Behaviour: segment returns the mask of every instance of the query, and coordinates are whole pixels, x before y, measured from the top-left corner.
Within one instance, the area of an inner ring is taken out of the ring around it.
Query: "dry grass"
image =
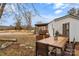
[[[34,34],[29,32],[28,33],[26,32],[21,33],[23,32],[17,32],[19,33],[13,32],[15,33],[2,34],[0,34],[0,38],[16,38],[17,40],[17,42],[8,47],[4,49],[0,50],[0,55],[5,56],[31,56],[35,55],[35,35]]]

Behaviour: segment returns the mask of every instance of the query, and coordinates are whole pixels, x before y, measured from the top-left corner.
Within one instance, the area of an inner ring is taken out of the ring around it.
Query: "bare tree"
[[[70,15],[74,15],[75,13],[75,8],[73,8],[68,11],[68,12]]]
[[[31,26],[32,28],[31,23],[31,19],[32,15],[30,11],[26,12],[28,13],[24,13],[24,15],[27,25],[28,29],[31,30]]]
[[[6,3],[0,3],[0,19],[2,15],[5,7]]]
[[[21,30],[22,29],[21,24],[21,18],[18,16],[14,17],[16,18],[15,29],[17,30]]]
[[[30,31],[32,26],[31,25],[32,16],[32,12],[28,10],[22,5],[17,4],[18,10],[21,12],[19,13],[23,15],[20,15],[24,18],[27,25],[26,27],[27,27]],[[23,10],[22,11],[22,9],[23,9]]]
[[[46,19],[46,18],[41,16],[39,13],[39,11],[37,11],[37,10],[33,4],[30,4],[30,6],[31,6],[33,10],[32,11],[29,10],[29,8],[25,8],[29,5],[27,4],[16,4],[15,3],[16,7],[14,6],[16,10],[18,9],[17,13],[18,11],[19,15],[18,13],[19,17],[22,17],[21,20],[25,20],[25,21],[27,25],[26,28],[27,26],[30,30],[32,26],[31,24],[32,22],[33,13],[31,12],[34,11],[35,14],[44,19]],[[11,8],[12,10],[12,14],[16,15],[15,16],[15,20],[17,20],[16,17],[17,16],[15,11]],[[3,10],[6,4],[3,4],[2,9]],[[16,21],[16,24],[18,22],[19,23],[21,22]],[[1,13],[0,13],[1,16],[3,14]],[[20,23],[20,25],[21,25],[21,24]]]

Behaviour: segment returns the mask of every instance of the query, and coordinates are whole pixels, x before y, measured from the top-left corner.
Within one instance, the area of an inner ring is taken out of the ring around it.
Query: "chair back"
[[[74,56],[75,54],[75,37],[72,42],[73,43],[69,43],[66,47],[65,53],[67,54],[64,55],[69,56],[67,55],[71,56]],[[67,52],[68,53],[66,53],[66,52]]]

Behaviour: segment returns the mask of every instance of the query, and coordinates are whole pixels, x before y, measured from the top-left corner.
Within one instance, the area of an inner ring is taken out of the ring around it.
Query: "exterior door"
[[[69,23],[65,23],[64,25],[63,23],[63,35],[69,37]]]

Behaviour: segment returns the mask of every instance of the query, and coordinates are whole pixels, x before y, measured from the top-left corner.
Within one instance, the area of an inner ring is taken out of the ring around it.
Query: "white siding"
[[[79,20],[78,20],[71,22],[70,28],[71,26],[70,31],[70,37],[71,41],[75,38],[77,43],[78,41],[79,43]]]
[[[75,37],[76,41],[79,41],[79,25],[78,27],[79,23],[79,20],[72,18],[66,18],[61,20],[54,22],[56,21],[52,21],[52,22],[48,24],[48,28],[50,36],[53,36],[53,33],[52,24],[55,31],[54,30],[54,34],[57,30],[61,35],[63,32],[62,28],[63,30],[62,24],[67,23],[69,22],[70,24],[70,31],[69,29],[70,33],[69,31],[70,36],[69,34],[70,38],[69,36],[71,42]]]
[[[53,25],[52,27],[53,23],[54,22],[48,24],[48,31],[50,36],[53,36]]]

